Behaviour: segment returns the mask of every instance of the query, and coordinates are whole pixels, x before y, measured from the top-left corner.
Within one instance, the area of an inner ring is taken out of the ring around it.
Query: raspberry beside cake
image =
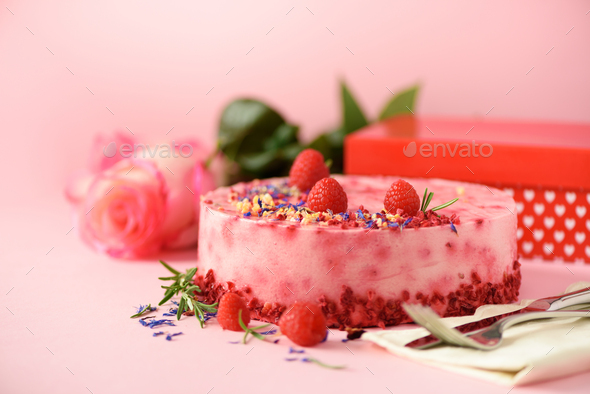
[[[287,186],[287,178],[276,178],[220,188],[205,195],[201,202],[198,257],[199,275],[195,282],[201,286],[203,299],[214,302],[227,292],[236,292],[247,300],[252,317],[273,323],[296,301],[319,303],[330,327],[361,327],[394,325],[410,321],[401,308],[401,302],[429,304],[441,316],[471,315],[481,304],[513,302],[517,300],[520,283],[520,273],[516,247],[516,209],[514,200],[502,191],[480,185],[434,179],[406,179],[419,193],[427,189],[434,193],[432,207],[458,197],[457,202],[441,211],[424,216],[422,212],[412,219],[383,211],[384,198],[390,186],[398,178],[334,175],[348,196],[348,211],[342,214],[310,212],[296,188]]]

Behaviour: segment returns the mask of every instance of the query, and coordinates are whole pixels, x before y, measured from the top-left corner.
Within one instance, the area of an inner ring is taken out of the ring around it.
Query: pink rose
[[[67,198],[77,207],[79,232],[84,240],[93,247],[114,257],[133,258],[150,255],[160,250],[194,246],[198,238],[198,220],[200,195],[214,188],[213,177],[198,158],[206,156],[201,153],[187,157],[165,155],[148,158],[123,158],[111,166],[107,165],[98,173],[86,172],[72,178],[66,189]]]
[[[160,249],[162,244],[161,228],[166,216],[167,187],[164,178],[153,162],[145,160],[123,160],[96,176],[85,197],[79,213],[79,230],[83,239],[99,251],[105,252],[114,257],[136,257],[150,254]]]

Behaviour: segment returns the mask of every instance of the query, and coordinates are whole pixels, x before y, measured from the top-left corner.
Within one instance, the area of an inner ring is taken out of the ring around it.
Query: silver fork
[[[499,320],[490,326],[467,334],[464,334],[453,328],[445,326],[441,319],[431,308],[420,305],[404,304],[403,307],[408,315],[418,324],[430,331],[433,336],[448,344],[464,347],[468,347],[483,350],[491,350],[497,348],[501,344],[503,332],[508,328],[516,324],[528,321],[551,318],[566,317],[590,317],[590,310],[567,310],[536,312],[525,313],[517,315],[509,316]]]

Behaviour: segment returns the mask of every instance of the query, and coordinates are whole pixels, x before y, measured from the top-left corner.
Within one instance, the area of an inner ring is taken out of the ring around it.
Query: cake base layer
[[[334,299],[321,295],[318,301],[327,319],[328,326],[343,329],[347,327],[357,328],[378,326],[382,328],[393,325],[412,322],[401,306],[403,302],[419,303],[437,310],[442,317],[472,315],[479,306],[487,304],[504,304],[517,301],[521,282],[520,263],[514,260],[511,273],[505,273],[502,283],[482,282],[477,272],[472,271],[470,284],[461,283],[458,289],[447,294],[419,292],[412,296],[407,290],[402,292],[401,298],[386,298],[371,291],[366,294],[357,294],[350,286],[343,285],[339,299]],[[228,292],[236,293],[246,299],[253,318],[271,323],[277,324],[281,315],[287,310],[287,306],[279,303],[261,300],[254,296],[251,286],[238,287],[234,282],[216,282],[214,271],[210,269],[205,275],[198,275],[194,282],[201,288],[200,299],[208,303],[218,302],[223,295]]]

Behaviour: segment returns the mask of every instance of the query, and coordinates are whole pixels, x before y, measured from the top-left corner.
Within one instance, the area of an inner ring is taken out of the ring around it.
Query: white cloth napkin
[[[398,329],[363,333],[362,340],[369,341],[385,348],[393,354],[443,369],[456,372],[509,386],[521,385],[543,380],[552,379],[573,374],[590,369],[590,318],[557,318],[523,323],[508,329],[504,334],[501,346],[495,350],[487,351],[449,346],[441,346],[426,350],[419,350],[403,347],[406,344],[429,333],[424,328],[408,329]],[[452,327],[519,310],[530,304],[534,300],[522,300],[520,304],[498,305],[486,305],[479,307],[473,316],[456,317],[442,319],[445,323]],[[568,287],[565,292],[570,292],[590,287],[590,282],[578,282]]]

